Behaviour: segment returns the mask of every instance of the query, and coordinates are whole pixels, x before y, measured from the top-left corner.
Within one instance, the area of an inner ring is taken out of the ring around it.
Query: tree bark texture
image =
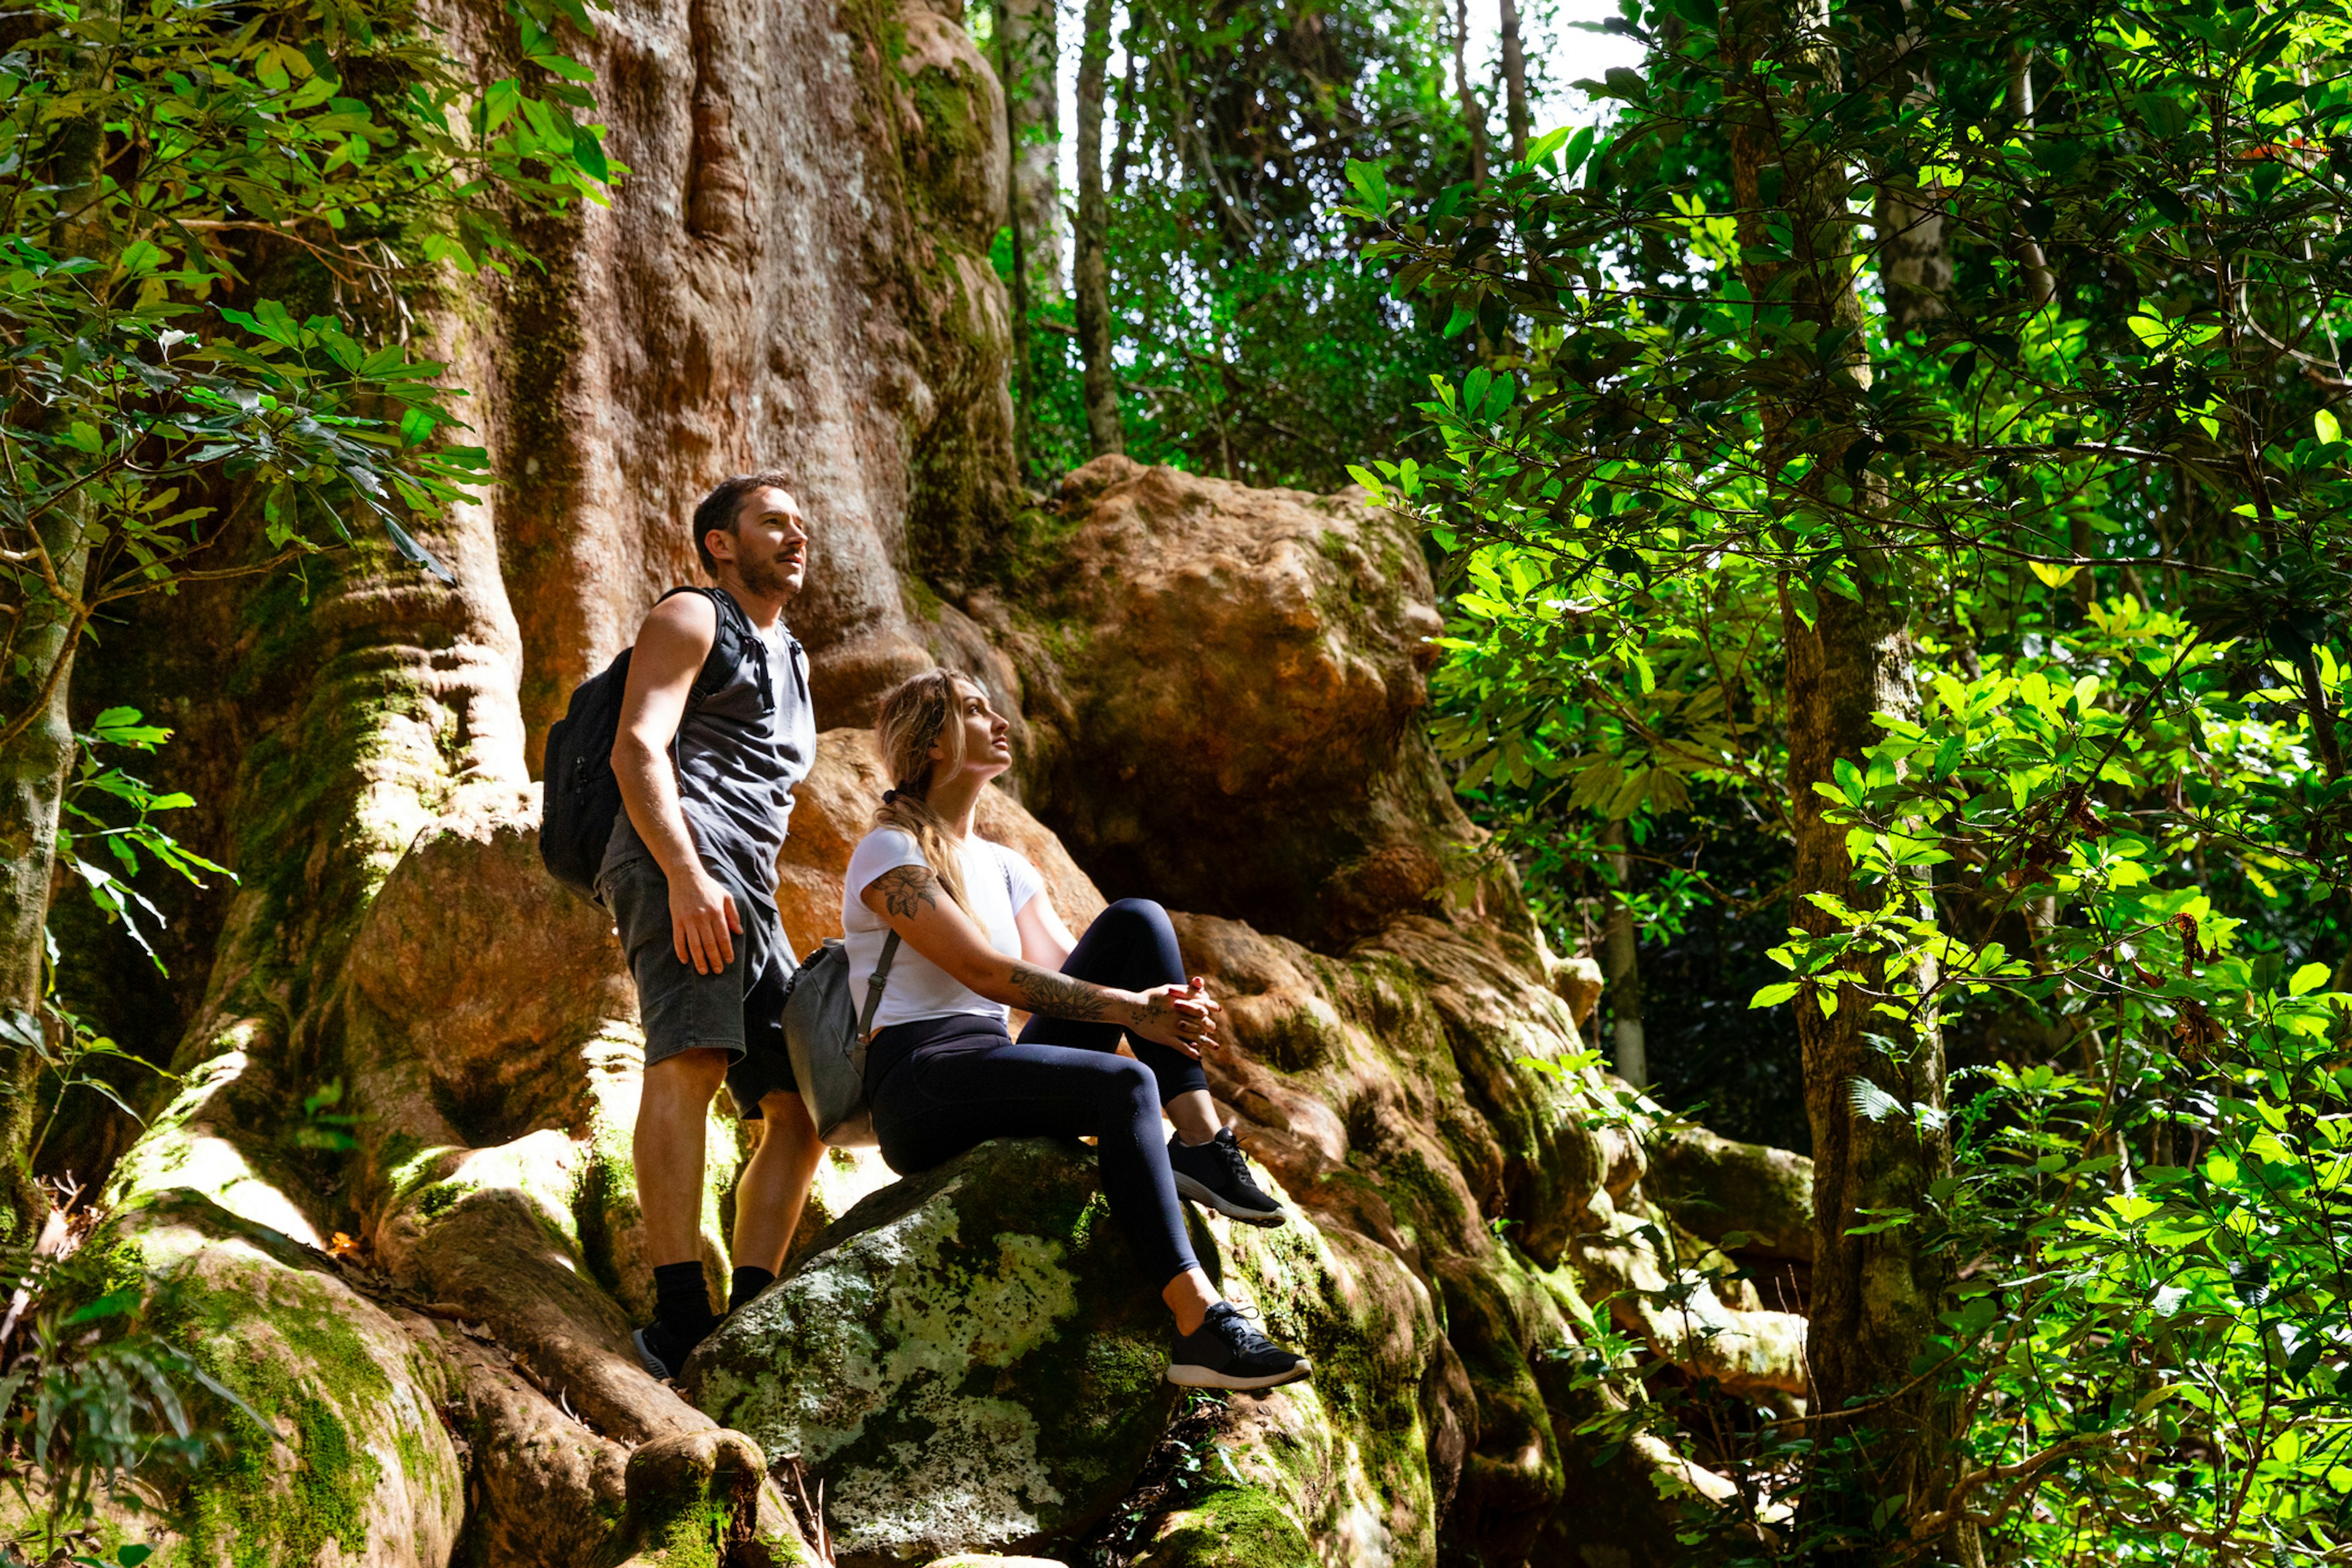
[[[1517,0],[1500,0],[1500,30],[1501,63],[1507,128],[1513,161],[1525,161],[1531,130],[1520,10]]]
[[[1899,1497],[1913,1516],[1939,1509],[1958,1457],[1953,1391],[1923,1365],[1953,1280],[1950,1258],[1921,1246],[1921,1219],[1857,1236],[1852,1232],[1897,1210],[1928,1215],[1930,1185],[1951,1170],[1941,1034],[1875,1016],[1851,986],[1827,1018],[1810,994],[1797,998],[1808,1117],[1813,1134],[1815,1232],[1809,1356],[1816,1415],[1893,1394],[1892,1402],[1846,1428],[1821,1422],[1815,1435],[1823,1443],[1865,1430],[1875,1436],[1863,1447],[1860,1476],[1831,1478],[1839,1490],[1823,1507],[1840,1524],[1857,1527],[1878,1499]],[[1815,936],[1839,929],[1807,896],[1830,893],[1855,909],[1876,907],[1890,893],[1856,884],[1843,827],[1828,822],[1815,784],[1831,782],[1836,760],[1855,761],[1882,736],[1872,714],[1917,712],[1910,642],[1902,614],[1883,584],[1871,584],[1858,600],[1822,592],[1811,625],[1784,592],[1783,635],[1789,652],[1794,923]],[[1900,1111],[1874,1117],[1857,1107],[1858,1086],[1866,1084],[1901,1104]],[[1960,1562],[1981,1562],[1973,1530],[1963,1526],[1951,1543]],[[1875,990],[1886,977],[1864,968],[1864,984]],[[1832,1560],[1860,1563],[1871,1555],[1860,1551]]]
[[[1942,1037],[1932,1025],[1912,1027],[1879,1015],[1849,986],[1829,1016],[1808,993],[1795,1000],[1814,1154],[1816,1235],[1809,1349],[1817,1468],[1807,1513],[1831,1534],[1830,1562],[1872,1562],[1873,1510],[1883,1499],[1900,1500],[1895,1521],[1937,1510],[1952,1479],[1958,1434],[1955,1393],[1937,1378],[1918,1376],[1950,1282],[1949,1261],[1922,1247],[1922,1220],[1853,1235],[1885,1210],[1929,1211],[1928,1187],[1949,1170]],[[1793,319],[1851,331],[1840,359],[1822,368],[1780,350],[1767,370],[1762,411],[1768,473],[1803,452],[1816,459],[1811,484],[1826,484],[1855,436],[1857,403],[1870,378],[1851,262],[1853,227],[1844,162],[1779,132],[1805,105],[1778,97],[1759,74],[1744,74],[1730,110],[1734,193],[1744,246],[1761,247],[1775,208],[1794,239],[1790,262],[1744,261],[1744,279],[1756,300],[1786,298]],[[1849,553],[1853,597],[1825,583],[1782,582],[1783,637],[1788,657],[1793,922],[1816,936],[1838,928],[1811,896],[1823,893],[1862,909],[1910,889],[1857,885],[1842,827],[1826,820],[1816,784],[1830,783],[1839,758],[1863,766],[1864,750],[1881,738],[1873,712],[1916,712],[1902,563],[1862,536]],[[1805,37],[1811,8],[1743,10],[1732,58],[1747,63],[1803,56],[1836,92],[1837,61]],[[1875,1118],[1858,1110],[1857,1085],[1867,1084],[1902,1102],[1902,1112]],[[1963,1563],[1982,1561],[1974,1527],[1953,1531],[1948,1549]],[[1838,1424],[1838,1410],[1882,1398],[1869,1416]],[[1851,1464],[1828,1465],[1832,1444],[1847,1441]],[[1780,177],[1776,201],[1764,200],[1768,174]]]
[[[1124,446],[1108,293],[1108,200],[1104,180],[1102,134],[1111,15],[1110,0],[1087,0],[1076,86],[1076,129],[1077,193],[1074,278],[1076,322],[1083,364],[1083,391],[1091,456],[1123,452]]]

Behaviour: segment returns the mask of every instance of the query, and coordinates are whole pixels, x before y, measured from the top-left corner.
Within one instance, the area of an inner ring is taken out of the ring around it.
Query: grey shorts
[[[781,1014],[787,984],[795,970],[779,919],[735,893],[745,929],[733,936],[733,959],[722,972],[705,974],[676,955],[666,875],[651,858],[632,858],[606,870],[600,885],[623,944],[637,990],[647,1067],[692,1048],[724,1049],[732,1057],[726,1083],[742,1118],[760,1119],[760,1101],[767,1093],[797,1089],[783,1037]]]

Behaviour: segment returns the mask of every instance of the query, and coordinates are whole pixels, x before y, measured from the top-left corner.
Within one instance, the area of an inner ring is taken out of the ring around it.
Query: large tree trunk
[[[1896,338],[1943,314],[1942,297],[1951,279],[1951,263],[1944,243],[1940,190],[1920,187],[1914,178],[1890,175],[1877,184],[1874,216],[1880,250],[1879,269],[1885,299],[1888,336]]]
[[[1818,1468],[1807,1507],[1842,1542],[1828,1556],[1839,1564],[1875,1560],[1868,1538],[1942,1506],[1957,1451],[1957,1403],[1942,1379],[1916,1377],[1951,1282],[1949,1260],[1923,1247],[1919,1223],[1853,1233],[1875,1210],[1929,1211],[1928,1187],[1949,1170],[1942,1037],[1931,1023],[1906,1029],[1847,993],[1826,1017],[1810,994],[1796,1002],[1814,1156],[1816,1247],[1808,1342],[1816,1454],[1827,1458],[1834,1440],[1853,1438],[1855,1473]],[[1781,584],[1790,721],[1789,780],[1794,847],[1790,899],[1798,924],[1817,935],[1837,928],[1811,895],[1829,894],[1859,910],[1909,892],[1900,885],[1857,886],[1842,827],[1826,820],[1815,784],[1830,783],[1839,758],[1862,765],[1864,751],[1882,738],[1872,714],[1917,710],[1901,559],[1864,536],[1850,548],[1853,598],[1821,584]],[[1816,459],[1811,485],[1827,485],[1853,437],[1856,394],[1871,383],[1853,276],[1848,183],[1844,164],[1780,132],[1805,105],[1780,97],[1752,73],[1730,111],[1734,192],[1744,246],[1762,247],[1770,215],[1762,197],[1767,170],[1780,174],[1779,205],[1795,242],[1790,262],[1744,261],[1744,280],[1758,301],[1784,297],[1796,318],[1850,331],[1841,362],[1827,376],[1796,364],[1763,408],[1766,472],[1807,451]],[[1727,41],[1748,63],[1803,58],[1837,91],[1837,61],[1803,36],[1811,10],[1792,7]],[[1900,1101],[1900,1112],[1874,1118],[1856,1104],[1862,1083]],[[1982,1562],[1973,1526],[1953,1530],[1947,1548],[1964,1563]],[[1901,1500],[1891,1521],[1873,1519],[1873,1510],[1885,1498]],[[1879,1401],[1866,1420],[1840,1417],[1846,1406]]]
[[[1108,199],[1102,165],[1102,128],[1111,13],[1110,0],[1087,0],[1078,71],[1076,146],[1078,184],[1074,277],[1076,321],[1083,363],[1083,389],[1091,455],[1098,456],[1124,451],[1108,297]]]

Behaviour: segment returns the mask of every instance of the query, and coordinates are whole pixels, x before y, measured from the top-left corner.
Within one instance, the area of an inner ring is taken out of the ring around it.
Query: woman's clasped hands
[[[1195,974],[1185,986],[1169,984],[1141,993],[1147,1005],[1143,1018],[1129,1027],[1131,1032],[1199,1059],[1205,1050],[1219,1047],[1217,1026],[1222,1005],[1207,994],[1203,978]]]

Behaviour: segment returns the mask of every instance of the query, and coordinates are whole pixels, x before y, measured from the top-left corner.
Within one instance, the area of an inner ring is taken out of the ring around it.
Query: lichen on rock
[[[732,1319],[689,1359],[687,1376],[698,1406],[779,1456],[796,1455],[825,1485],[826,1508],[842,1551],[877,1561],[917,1563],[958,1549],[1009,1550],[1083,1531],[1125,1489],[1164,1423],[1175,1392],[1166,1382],[1166,1315],[1107,1209],[1087,1150],[1045,1140],[996,1141],[871,1195],[835,1224],[795,1271]]]

